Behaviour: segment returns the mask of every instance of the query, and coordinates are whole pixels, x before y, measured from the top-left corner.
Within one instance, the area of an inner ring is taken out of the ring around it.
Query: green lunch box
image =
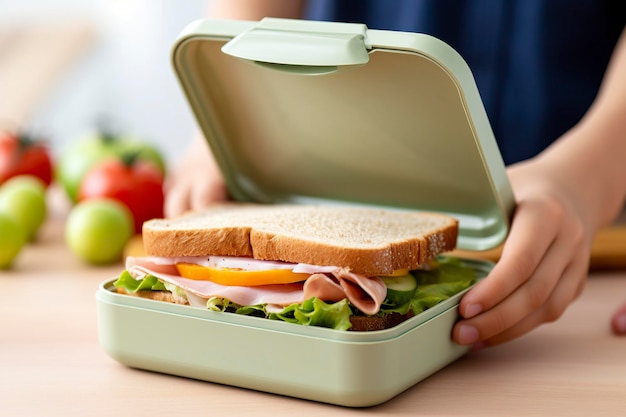
[[[429,35],[367,29],[365,25],[267,18],[260,21],[202,20],[189,24],[172,49],[172,63],[181,86],[234,199],[266,203],[362,205],[397,210],[422,210],[446,213],[459,219],[459,249],[484,250],[498,246],[506,237],[515,203],[505,168],[469,67],[451,47]],[[451,342],[451,331],[458,317],[459,294],[392,328],[373,332],[345,332],[224,313],[117,294],[110,279],[97,289],[99,337],[103,349],[120,363],[132,367],[344,406],[361,407],[383,403],[465,354],[469,349]],[[493,263],[463,259],[481,277],[488,275]]]

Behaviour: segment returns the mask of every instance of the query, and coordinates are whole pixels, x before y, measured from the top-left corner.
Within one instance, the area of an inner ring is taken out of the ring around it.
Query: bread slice
[[[362,316],[354,315],[350,317],[351,326],[349,330],[352,331],[362,331],[360,332],[382,330],[394,327],[399,324],[413,317],[414,315],[410,309],[407,313],[401,314],[396,312],[384,315],[385,316]]]
[[[458,221],[450,216],[434,213],[388,210],[350,206],[318,205],[270,205],[235,203],[218,203],[205,209],[170,219],[153,219],[143,224],[143,238],[145,251],[148,256],[168,257],[217,255],[228,256],[246,256],[258,259],[346,267],[353,272],[369,276],[388,274],[400,269],[413,269],[439,254],[455,248],[458,231]]]

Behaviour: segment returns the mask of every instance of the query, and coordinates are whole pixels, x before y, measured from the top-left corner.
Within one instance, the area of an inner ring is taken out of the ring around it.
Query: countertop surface
[[[620,303],[626,301],[626,270],[612,269],[592,272],[584,292],[557,322],[545,325],[526,336],[502,346],[472,352],[386,403],[372,408],[352,409],[127,368],[107,356],[98,344],[95,294],[99,284],[121,272],[122,264],[96,268],[86,266],[72,256],[63,244],[63,214],[52,213],[35,242],[30,244],[20,255],[11,271],[0,271],[0,416],[98,416],[221,415],[236,416],[317,415],[340,416],[359,414],[427,416],[626,416],[626,338],[612,335],[609,324],[610,315]]]

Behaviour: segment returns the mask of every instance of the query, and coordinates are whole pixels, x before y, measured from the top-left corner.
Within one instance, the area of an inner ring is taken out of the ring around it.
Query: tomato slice
[[[288,269],[273,270],[253,271],[247,271],[238,269],[226,268],[215,268],[189,263],[177,263],[176,267],[180,275],[185,278],[199,280],[211,281],[221,285],[238,286],[259,286],[264,285],[293,283],[306,280],[311,274],[303,273],[295,273]]]

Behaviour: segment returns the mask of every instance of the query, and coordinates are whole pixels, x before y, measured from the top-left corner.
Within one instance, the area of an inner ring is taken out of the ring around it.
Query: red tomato
[[[154,218],[163,218],[164,195],[163,188],[163,175],[157,166],[147,161],[134,158],[127,160],[115,158],[106,160],[98,164],[88,172],[81,183],[78,194],[78,202],[92,198],[106,197],[118,200],[127,206],[133,214],[136,233],[140,233],[144,221]]]
[[[46,186],[50,185],[53,177],[53,168],[50,155],[46,147],[24,136],[17,135],[10,132],[0,132],[0,184],[13,177],[20,175],[30,175],[38,177],[44,182]]]

